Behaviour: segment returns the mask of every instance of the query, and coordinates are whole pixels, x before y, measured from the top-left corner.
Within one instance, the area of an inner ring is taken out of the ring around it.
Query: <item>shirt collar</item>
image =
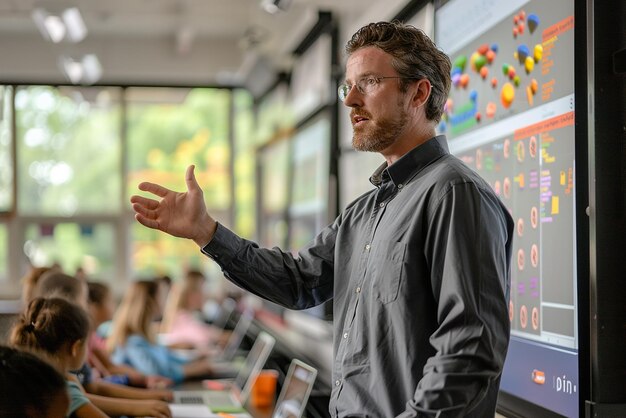
[[[384,182],[391,180],[395,185],[404,184],[425,167],[434,161],[445,155],[449,154],[448,144],[445,135],[438,135],[415,147],[390,166],[385,162],[377,168],[370,178],[370,182],[375,186],[378,187]]]

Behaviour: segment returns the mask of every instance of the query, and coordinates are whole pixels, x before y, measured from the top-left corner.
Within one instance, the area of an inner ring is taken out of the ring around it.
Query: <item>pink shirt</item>
[[[187,311],[180,311],[176,313],[169,333],[162,335],[165,343],[169,345],[183,343],[191,344],[196,348],[209,348],[216,344],[221,331],[214,327],[199,320],[191,313]]]

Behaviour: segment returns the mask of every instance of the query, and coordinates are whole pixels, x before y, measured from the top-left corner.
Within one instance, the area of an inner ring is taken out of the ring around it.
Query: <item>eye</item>
[[[372,86],[377,84],[378,80],[377,79],[373,77],[370,77],[365,80],[365,81],[368,86]]]

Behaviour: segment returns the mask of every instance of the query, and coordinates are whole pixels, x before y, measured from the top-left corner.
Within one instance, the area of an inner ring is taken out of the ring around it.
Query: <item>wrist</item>
[[[196,234],[193,240],[201,249],[210,242],[214,235],[217,228],[217,222],[207,215],[207,219],[204,220],[197,225],[197,229]]]

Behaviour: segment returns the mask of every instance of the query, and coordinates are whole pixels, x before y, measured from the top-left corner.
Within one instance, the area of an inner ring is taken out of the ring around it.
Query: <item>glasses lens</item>
[[[345,101],[345,100],[347,97],[351,88],[347,85],[345,84],[343,84],[339,86],[338,91],[338,96],[341,101]]]

